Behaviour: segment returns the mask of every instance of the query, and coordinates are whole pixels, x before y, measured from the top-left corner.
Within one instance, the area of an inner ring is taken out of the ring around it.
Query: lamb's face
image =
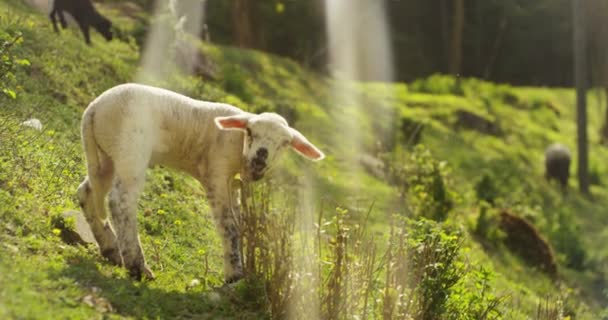
[[[281,153],[293,138],[285,121],[277,121],[271,117],[263,117],[264,114],[252,118],[248,123],[246,130],[245,144],[243,152],[244,160],[244,173],[246,180],[256,181],[262,178],[267,171],[277,159]]]
[[[108,41],[112,40],[113,36],[112,31],[112,25],[110,21],[102,17],[102,19],[100,20],[96,26],[97,31]]]
[[[296,130],[289,127],[285,119],[277,114],[273,113],[264,113],[257,115],[246,113],[231,116],[215,118],[215,122],[218,128],[222,130],[236,130],[243,131],[245,135],[243,151],[243,167],[242,178],[251,181],[256,181],[262,178],[278,157],[283,149],[287,146],[289,146],[301,155],[315,162],[324,158],[324,154],[312,144],[300,133]]]

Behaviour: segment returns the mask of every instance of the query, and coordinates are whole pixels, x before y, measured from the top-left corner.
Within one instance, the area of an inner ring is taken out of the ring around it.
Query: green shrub
[[[422,133],[424,129],[425,125],[423,122],[418,121],[406,116],[402,116],[400,123],[400,140],[406,145],[416,145],[420,143],[422,138]],[[394,144],[387,144],[388,151],[394,149]]]
[[[465,281],[459,282],[452,291],[447,304],[447,311],[442,319],[458,320],[473,319],[479,320],[492,319],[502,319],[503,315],[500,309],[506,297],[495,295],[490,284],[495,276],[493,272],[480,265],[479,269],[474,270],[467,273]]]
[[[223,79],[223,88],[228,92],[237,96],[243,100],[247,102],[251,102],[252,98],[251,94],[248,91],[246,83],[246,77],[241,71],[239,66],[235,65],[227,65],[222,69]]]
[[[460,95],[463,93],[462,89],[460,85],[460,79],[450,75],[435,74],[426,78],[417,80],[413,82],[410,86],[411,91],[416,92],[435,94],[443,94],[447,95],[449,94]]]
[[[461,232],[454,228],[429,220],[412,220],[404,219],[392,227],[387,251],[386,278],[383,294],[382,317],[388,319],[500,319],[501,315],[499,310],[504,298],[495,296],[491,287],[492,272],[483,268],[470,272],[460,256],[462,247]]]
[[[448,170],[446,162],[439,161],[433,157],[429,149],[422,145],[417,145],[412,151],[408,158],[401,160],[391,160],[389,166],[389,172],[393,184],[397,185],[402,197],[407,201],[413,215],[439,221],[445,220],[455,204],[455,193],[450,189],[448,179]]]
[[[23,42],[23,34],[18,31],[14,32],[4,31],[0,30],[0,90],[3,95],[12,99],[17,99],[17,94],[16,87],[19,85],[15,74],[19,68],[27,67],[31,63],[26,59],[18,58],[13,52],[14,47],[21,45]]]
[[[575,221],[569,212],[567,213],[563,210],[557,210],[557,226],[551,234],[551,240],[566,266],[578,270],[584,270],[586,263],[587,253],[581,238],[579,228],[574,222]]]
[[[499,195],[499,192],[495,180],[494,176],[489,172],[485,172],[480,180],[478,180],[474,187],[477,200],[484,201],[492,205],[495,205],[495,202]]]
[[[476,222],[474,229],[474,234],[481,238],[481,239],[485,240],[485,244],[490,244],[496,246],[500,244],[502,240],[504,240],[505,236],[504,232],[499,228],[499,223],[498,219],[497,210],[493,208],[486,202],[481,201],[479,208],[479,213],[477,217]]]
[[[464,266],[458,259],[461,246],[460,235],[457,231],[443,229],[440,225],[424,219],[422,220],[409,222],[408,256],[410,257],[410,281],[416,284],[411,293],[415,302],[410,313],[417,319],[440,319],[446,312],[447,302],[450,295],[451,288],[462,278],[465,271]]]
[[[601,186],[602,184],[602,180],[601,178],[602,174],[600,173],[600,169],[595,165],[592,164],[590,169],[589,172],[589,183],[592,185]]]

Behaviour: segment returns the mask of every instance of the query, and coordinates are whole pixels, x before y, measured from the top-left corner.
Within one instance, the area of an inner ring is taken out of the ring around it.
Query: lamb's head
[[[324,158],[324,154],[304,137],[301,133],[290,127],[285,119],[279,115],[274,113],[263,113],[258,115],[247,113],[232,116],[215,118],[215,122],[218,127],[223,130],[239,130],[245,133],[243,152],[244,161],[243,176],[244,180],[251,180],[255,181],[261,179],[278,156],[285,147],[289,146],[299,154],[313,161],[318,161]]]
[[[113,36],[112,29],[112,25],[111,21],[102,16],[100,16],[98,21],[94,25],[95,29],[108,41],[112,40]]]

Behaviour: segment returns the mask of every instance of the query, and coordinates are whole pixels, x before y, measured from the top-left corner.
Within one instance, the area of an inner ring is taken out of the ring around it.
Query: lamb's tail
[[[94,113],[91,108],[87,108],[83,115],[81,127],[81,134],[83,146],[87,162],[87,168],[89,175],[95,173],[95,171],[91,172],[91,171],[99,168],[99,159],[97,143],[94,136],[93,126],[94,124]]]
[[[97,204],[104,202],[96,198],[100,196],[100,190],[101,188],[99,179],[99,175],[101,167],[100,154],[101,151],[95,138],[94,131],[94,111],[90,106],[85,111],[82,119],[81,132],[83,146],[86,159],[88,179],[92,193],[95,215],[103,219],[105,218],[105,212],[104,208],[98,208]]]

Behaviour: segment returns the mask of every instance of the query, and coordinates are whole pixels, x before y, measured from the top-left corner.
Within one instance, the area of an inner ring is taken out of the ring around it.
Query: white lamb
[[[82,139],[87,162],[88,176],[78,188],[78,196],[85,215],[100,248],[101,254],[115,264],[125,266],[133,277],[155,278],[146,264],[138,235],[136,214],[138,198],[144,185],[146,169],[154,165],[161,165],[185,171],[201,182],[206,192],[219,232],[223,239],[225,281],[229,283],[239,280],[243,275],[240,251],[240,238],[232,210],[233,199],[228,185],[238,172],[244,181],[256,181],[263,177],[269,165],[284,147],[289,146],[303,156],[316,161],[324,158],[324,154],[295,129],[289,127],[285,119],[275,113],[251,114],[230,105],[196,100],[167,90],[136,84],[125,84],[109,89],[94,100],[85,111],[82,120]],[[109,203],[112,225],[107,221],[104,199],[111,189]]]

